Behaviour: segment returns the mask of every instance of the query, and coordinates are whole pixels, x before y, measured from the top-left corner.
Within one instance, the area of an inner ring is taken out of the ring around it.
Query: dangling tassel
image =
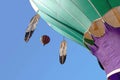
[[[39,14],[35,14],[37,15],[33,16],[30,22],[26,31],[24,39],[26,43],[27,42],[28,42],[36,28],[36,26],[39,20],[40,16]]]
[[[65,64],[64,63],[66,59],[66,55],[67,43],[64,39],[61,43],[60,48],[60,52],[59,59],[61,64]]]
[[[43,35],[40,39],[41,43],[44,45],[48,44],[50,41],[50,39],[48,35]]]

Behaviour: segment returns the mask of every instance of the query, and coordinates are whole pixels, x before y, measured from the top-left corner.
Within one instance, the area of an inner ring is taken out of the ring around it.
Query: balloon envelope
[[[30,0],[31,3],[36,12],[41,15],[41,16],[54,30],[67,37],[82,45],[83,45],[83,35],[85,31],[87,31],[92,22],[100,17],[100,15],[102,16],[114,7],[118,6],[120,5],[120,1],[118,0],[97,0],[99,1],[93,0]],[[90,3],[90,1],[93,4],[92,6]],[[99,11],[99,15],[98,13]]]

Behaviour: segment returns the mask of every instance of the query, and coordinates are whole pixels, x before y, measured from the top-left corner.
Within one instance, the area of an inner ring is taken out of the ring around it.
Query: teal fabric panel
[[[68,37],[69,38],[82,45],[84,44],[83,41],[83,35],[85,31],[87,31],[93,21],[99,18],[100,18],[100,17],[96,11],[95,8],[97,9],[97,10],[100,14],[102,16],[106,13],[111,9],[114,7],[119,6],[120,4],[120,0],[90,0],[94,6],[94,7],[90,4],[88,0],[33,0],[34,4],[39,8],[38,14],[40,14],[43,19],[56,31],[63,35],[64,36]]]
[[[44,18],[44,19],[48,19],[46,21],[48,24],[50,26],[56,31],[68,38],[69,38],[78,43],[82,45],[83,45],[83,34],[77,30],[76,30],[70,26],[68,26],[68,25],[63,23],[59,21],[54,18],[53,19],[51,15],[50,17],[50,15],[40,11],[38,13],[42,15]],[[57,27],[56,28],[56,26],[57,26]]]
[[[120,6],[120,0],[108,0],[112,8],[119,6]]]
[[[108,2],[108,0],[91,0],[91,1],[95,7],[101,15],[102,16],[111,9],[111,6]]]

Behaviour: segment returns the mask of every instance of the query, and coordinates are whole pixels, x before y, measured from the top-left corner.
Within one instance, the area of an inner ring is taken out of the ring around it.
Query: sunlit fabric
[[[88,29],[92,22],[100,17],[93,7],[89,2],[90,1],[92,2],[94,6],[98,11],[101,16],[102,16],[107,12],[114,7],[118,6],[120,5],[120,1],[118,0],[98,0],[100,1],[92,0],[61,0],[30,0],[30,3],[31,1],[33,5],[34,3],[34,8],[42,17],[54,30],[67,37],[82,45],[83,45],[83,36],[84,32]]]
[[[105,71],[106,71],[107,75],[108,74],[113,71],[120,68],[120,55],[119,57],[120,53],[119,55],[120,49],[119,51],[120,46],[119,41],[120,43],[120,28],[115,28],[110,25],[109,24],[105,22],[104,24],[105,26],[105,34],[101,37],[100,38],[96,37],[95,38],[92,34],[92,37],[94,41],[94,45],[92,45],[88,44],[90,50],[92,51],[93,55],[95,55],[99,60],[103,66]]]

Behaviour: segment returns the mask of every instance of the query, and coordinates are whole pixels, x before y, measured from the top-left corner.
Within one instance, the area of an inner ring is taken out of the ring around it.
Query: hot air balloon
[[[60,51],[59,60],[61,64],[65,64],[64,63],[66,59],[66,55],[67,43],[65,40],[63,40],[60,45]]]
[[[41,16],[55,31],[72,40],[83,46],[85,46],[86,44],[87,47],[91,52],[98,60],[104,69],[107,75],[107,79],[108,78],[111,80],[120,80],[118,74],[120,74],[120,50],[119,52],[120,44],[119,46],[120,36],[120,0],[77,0],[30,0],[30,2],[32,6],[37,13],[37,14],[41,15]]]
[[[49,36],[45,35],[43,35],[40,39],[40,40],[44,46],[45,45],[47,44],[51,41],[50,40]]]

